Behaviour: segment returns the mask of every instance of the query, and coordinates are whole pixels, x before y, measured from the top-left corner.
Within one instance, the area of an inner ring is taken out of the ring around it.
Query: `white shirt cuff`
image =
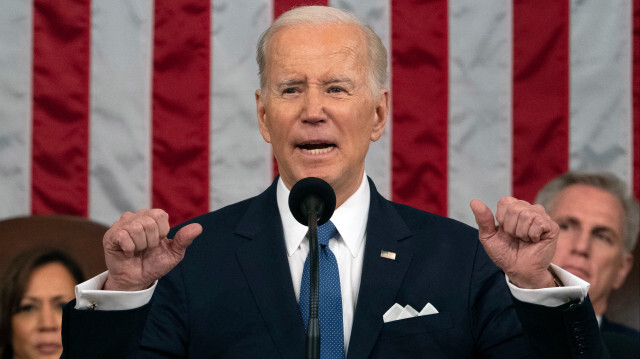
[[[125,310],[138,308],[145,305],[150,301],[156,287],[157,281],[149,288],[141,291],[118,291],[102,290],[108,276],[108,271],[106,271],[80,284],[75,287],[76,299],[76,304],[75,309],[110,310]]]
[[[513,296],[520,301],[550,307],[556,307],[576,299],[583,301],[586,297],[590,284],[574,275],[551,263],[552,268],[564,285],[563,287],[557,287],[537,289],[523,289],[514,285],[509,281],[508,276],[505,276],[509,287]]]

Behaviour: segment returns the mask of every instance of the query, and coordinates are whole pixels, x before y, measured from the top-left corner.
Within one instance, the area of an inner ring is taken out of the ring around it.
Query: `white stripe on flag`
[[[31,121],[31,103],[32,25],[32,5],[30,1],[18,0],[6,0],[0,12],[0,193],[0,218],[28,215],[31,209]]]
[[[142,0],[133,2],[126,0],[92,1],[92,9],[90,105],[90,218],[108,224],[117,220],[122,212],[148,208],[151,204],[150,126],[151,122],[151,74],[153,33],[153,0]]]
[[[449,181],[448,202],[449,216],[475,226],[475,221],[469,206],[471,200],[477,197],[493,209],[501,197],[510,194],[512,173],[511,160],[511,93],[512,13],[511,2],[507,0],[495,0],[479,2],[472,0],[451,0],[449,4],[449,94]]]
[[[328,5],[351,12],[360,18],[374,30],[381,39],[387,50],[390,51],[391,45],[390,33],[391,5],[389,0],[371,0],[367,1],[355,0],[341,0],[343,1],[331,0]],[[384,134],[377,142],[371,144],[366,159],[366,171],[368,176],[370,176],[376,185],[377,190],[386,198],[391,199],[392,173],[391,168],[391,144],[392,122],[392,112],[390,111],[388,115],[386,128]],[[391,95],[389,99],[390,106],[392,101]],[[391,59],[389,56],[389,67],[391,63]]]
[[[570,169],[589,171],[612,171],[628,183],[631,190],[633,172],[631,90],[632,48],[631,0],[595,1],[575,1],[571,2],[571,12],[570,119]]]
[[[262,139],[258,129],[254,92],[259,86],[258,71],[255,59],[255,45],[262,31],[268,27],[272,18],[272,3],[267,0],[252,0],[244,1],[226,0],[213,2],[212,37],[211,97],[210,190],[210,208],[215,209],[260,193],[271,182],[272,172],[271,147]]]

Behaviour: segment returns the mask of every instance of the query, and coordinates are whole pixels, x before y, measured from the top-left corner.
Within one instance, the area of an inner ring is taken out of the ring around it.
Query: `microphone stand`
[[[313,210],[308,212],[308,224],[309,228],[307,236],[308,236],[310,249],[309,258],[310,269],[309,308],[309,313],[308,326],[306,338],[306,359],[320,359],[320,332],[318,316],[319,298],[318,242],[317,233],[317,212]]]
[[[326,223],[331,217],[335,209],[336,201],[335,192],[329,184],[320,178],[308,177],[298,181],[291,189],[289,196],[289,207],[294,218],[300,223],[308,227],[307,236],[309,240],[309,271],[309,316],[305,344],[306,359],[320,359],[321,338],[318,315],[319,301],[319,270],[318,247],[318,236],[317,225]]]

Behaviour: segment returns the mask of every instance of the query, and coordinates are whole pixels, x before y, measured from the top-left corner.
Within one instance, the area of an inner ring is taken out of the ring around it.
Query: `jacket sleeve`
[[[134,358],[139,347],[140,340],[145,324],[150,305],[148,304],[142,307],[130,310],[112,311],[74,310],[75,299],[64,307],[63,312],[62,334],[63,352],[61,358],[66,359],[97,358]]]
[[[550,307],[522,302],[513,297],[514,305],[522,326],[525,339],[538,358],[578,358],[582,359],[593,358],[610,358],[604,347],[595,315],[588,295],[582,302],[575,300],[558,307]]]

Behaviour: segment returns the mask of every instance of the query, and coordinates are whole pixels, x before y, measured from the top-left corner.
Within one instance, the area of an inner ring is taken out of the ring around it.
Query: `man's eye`
[[[567,223],[559,222],[561,223],[558,223],[560,229],[563,230],[568,230],[570,227],[571,226]]]
[[[613,243],[613,242],[610,236],[606,234],[602,233],[596,233],[595,232],[594,237],[601,241],[611,244]]]
[[[330,89],[329,87],[329,92],[332,93],[339,93],[343,92],[343,89],[338,87],[331,87]]]
[[[293,94],[297,92],[297,89],[295,88],[286,88],[285,90],[284,88],[283,94]]]

